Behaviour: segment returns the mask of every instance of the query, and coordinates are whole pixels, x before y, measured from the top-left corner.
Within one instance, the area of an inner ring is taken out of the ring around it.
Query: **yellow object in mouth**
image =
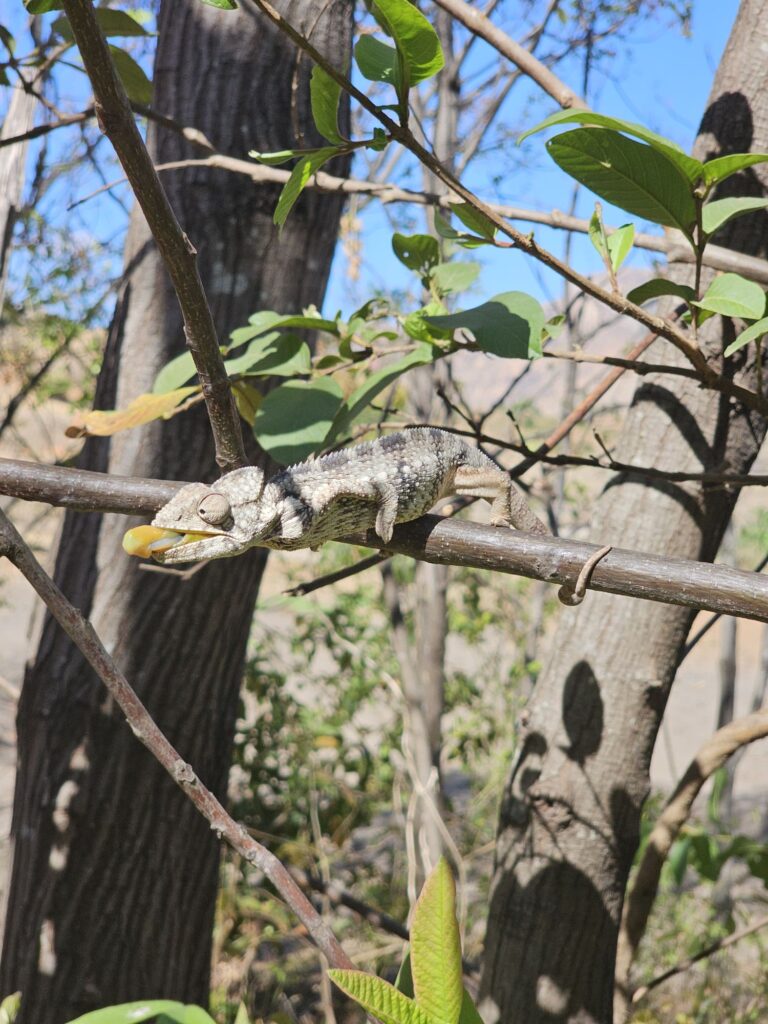
[[[209,535],[202,533],[186,533],[145,525],[130,529],[125,533],[122,543],[123,548],[126,553],[132,556],[147,558],[163,553],[177,546],[205,539]]]

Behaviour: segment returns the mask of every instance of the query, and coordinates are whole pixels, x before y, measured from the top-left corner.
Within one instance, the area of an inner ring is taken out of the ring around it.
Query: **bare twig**
[[[446,519],[431,515],[396,527],[393,538],[385,544],[373,531],[361,537],[340,538],[344,542],[401,554],[441,564],[462,565],[544,580],[552,584],[575,583],[585,562],[600,546]],[[590,580],[590,589],[768,621],[768,580],[763,576],[720,565],[665,557],[615,548],[597,566]],[[155,480],[145,481],[59,467],[43,467],[14,460],[0,459],[0,493],[82,510],[151,514],[168,501],[182,484]]]
[[[216,447],[216,461],[223,471],[231,470],[246,463],[240,424],[218,344],[215,326],[198,271],[195,249],[177,221],[134,120],[125,91],[116,73],[108,47],[100,29],[90,0],[64,0],[64,7],[94,91],[96,113],[100,126],[112,143],[145,216],[172,280],[183,315],[186,339],[193,356],[204,394]]]
[[[360,573],[387,560],[390,556],[383,552],[362,559],[352,565],[290,588],[283,592],[289,596],[302,596]]]
[[[39,564],[19,534],[4,514],[0,510],[0,554],[5,555],[23,574],[95,671],[125,715],[131,729],[210,824],[212,830],[246,860],[264,873],[306,928],[312,939],[335,967],[349,968],[353,966],[330,928],[317,912],[280,861],[233,820],[218,800],[204,785],[164,735],[106,650],[91,624],[67,599]]]
[[[685,972],[702,960],[738,942],[752,934],[768,926],[768,914],[758,919],[749,925],[734,932],[730,935],[716,941],[693,956],[684,960],[653,978],[648,984],[640,987],[634,993],[632,999],[633,1004],[638,1002],[652,989],[660,985],[675,975]]]
[[[639,943],[645,931],[649,915],[655,899],[662,868],[671,847],[689,816],[694,801],[707,779],[724,764],[733,753],[742,747],[768,735],[768,706],[759,711],[731,722],[720,729],[701,747],[661,813],[650,835],[632,887],[625,901],[619,937],[616,967],[616,1019],[621,1020],[631,1000],[629,974]]]

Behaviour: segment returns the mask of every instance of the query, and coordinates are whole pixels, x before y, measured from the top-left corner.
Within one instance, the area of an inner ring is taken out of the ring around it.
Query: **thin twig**
[[[64,0],[64,8],[94,91],[96,113],[101,129],[110,139],[148,223],[173,283],[182,313],[186,339],[193,356],[205,399],[216,448],[216,462],[224,472],[246,464],[241,427],[219,348],[214,322],[198,271],[195,248],[178,223],[135,122],[125,91],[115,70],[110,52],[99,26],[90,0]]]
[[[353,966],[333,933],[278,859],[234,821],[211,791],[207,789],[161,731],[107,651],[90,623],[67,599],[39,564],[18,532],[0,510],[0,554],[5,555],[18,568],[45,603],[51,613],[82,653],[125,715],[131,729],[210,824],[212,830],[246,860],[264,873],[306,928],[313,940],[335,967],[348,968]]]
[[[358,574],[389,559],[389,554],[382,552],[360,560],[352,565],[337,571],[329,573],[285,590],[284,594],[290,596],[303,596],[317,590]]]

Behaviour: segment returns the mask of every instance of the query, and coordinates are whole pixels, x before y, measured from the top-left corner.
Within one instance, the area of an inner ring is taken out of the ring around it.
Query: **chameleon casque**
[[[245,467],[226,474],[213,484],[197,483],[186,485],[158,512],[151,525],[128,530],[122,545],[129,554],[151,558],[166,564],[234,556],[254,546],[285,550],[319,547],[323,542],[373,528],[384,543],[390,541],[395,523],[412,521],[429,511],[440,498],[450,495],[478,496],[491,502],[491,523],[540,534],[550,533],[529,507],[508,476],[490,458],[455,435],[437,428],[415,428],[349,447],[285,469],[267,480],[258,467]]]

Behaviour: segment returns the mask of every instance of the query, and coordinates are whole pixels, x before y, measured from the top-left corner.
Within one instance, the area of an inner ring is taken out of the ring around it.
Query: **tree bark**
[[[502,805],[486,947],[481,1009],[486,1020],[517,1024],[569,1021],[606,1023],[612,1019],[614,959],[624,891],[638,838],[640,811],[649,788],[649,760],[692,615],[690,611],[590,594],[578,609],[563,612],[549,662],[536,687]],[[623,430],[620,459],[690,470],[726,464],[734,471],[747,471],[758,452],[767,424],[738,404],[696,387],[690,380],[665,378],[645,380],[637,390]],[[595,539],[662,554],[705,559],[714,558],[737,496],[700,486],[653,484],[622,474],[610,480],[595,509]],[[744,0],[717,75],[696,148],[700,157],[768,148],[768,95],[765,89],[765,48],[768,43],[768,0]],[[737,250],[765,257],[768,240],[765,214],[732,222],[716,241]],[[730,179],[720,194],[765,195],[768,172],[763,168]],[[724,338],[719,317],[710,322],[706,349],[711,365],[718,366]],[[725,372],[738,372],[754,386],[753,353],[743,350]]]
[[[25,682],[19,710],[19,764],[14,811],[12,885],[0,978],[0,992],[23,991],[20,1024],[57,1024],[109,1003],[159,996],[206,1004],[220,845],[194,809],[135,739],[76,650],[49,618]],[[145,572],[121,553],[120,536],[132,520],[68,513],[55,574],[66,595],[90,617],[108,648],[166,734],[219,797],[224,796],[247,636],[265,557],[262,551],[211,565],[184,581],[172,575]],[[318,143],[308,109],[308,67],[265,19],[252,11],[220,12],[194,2],[164,0],[153,86],[157,110],[203,131],[219,150],[241,158],[254,148],[264,151]],[[222,340],[259,308],[293,311],[323,298],[342,205],[338,198],[306,195],[294,210],[280,239],[270,221],[277,193],[221,171],[191,167],[163,177],[179,220],[199,251],[200,271]],[[185,347],[179,307],[141,213],[134,210],[126,246],[125,275],[97,389],[98,407],[121,406],[151,387],[157,371]],[[200,410],[87,445],[80,464],[88,468],[163,478],[214,479],[217,475],[208,421]],[[338,65],[344,65],[350,47],[351,9],[346,0],[283,0],[279,7]],[[197,155],[177,133],[152,126],[147,140],[157,163]]]

